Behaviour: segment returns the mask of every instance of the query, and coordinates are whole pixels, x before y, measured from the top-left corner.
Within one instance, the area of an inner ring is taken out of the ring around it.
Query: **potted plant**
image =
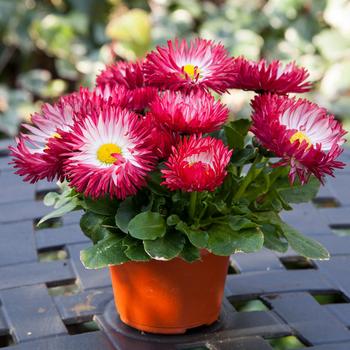
[[[44,203],[54,206],[56,210],[42,219],[46,220],[77,209],[83,210],[80,225],[93,244],[81,252],[81,260],[87,269],[110,267],[116,303],[121,319],[129,325],[141,330],[158,333],[181,333],[190,328],[214,322],[218,318],[229,256],[237,252],[256,252],[264,247],[283,253],[290,246],[298,253],[310,259],[329,259],[329,254],[320,244],[303,235],[280,219],[279,212],[292,209],[290,204],[312,200],[325,176],[345,165],[338,160],[345,133],[341,125],[324,109],[304,99],[289,98],[287,93],[300,93],[310,90],[307,71],[292,63],[284,65],[277,61],[268,64],[263,60],[256,62],[230,57],[222,45],[203,39],[195,39],[189,43],[176,40],[148,54],[144,60],[132,63],[118,62],[107,67],[96,79],[96,87],[91,91],[85,88],[61,98],[52,105],[44,104],[40,113],[32,115],[32,125],[25,125],[28,131],[19,136],[16,147],[11,147],[15,171],[29,182],[59,179],[61,193],[48,193]],[[256,91],[256,95],[251,103],[252,111],[251,120],[230,118],[228,109],[216,96],[232,88]]]

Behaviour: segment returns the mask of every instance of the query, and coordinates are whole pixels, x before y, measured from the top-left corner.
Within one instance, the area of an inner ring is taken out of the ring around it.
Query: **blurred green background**
[[[0,133],[2,137],[16,135],[19,123],[40,107],[41,101],[49,101],[82,85],[89,86],[104,65],[118,59],[134,59],[142,56],[156,45],[176,36],[189,38],[196,35],[222,41],[233,55],[244,55],[251,59],[263,57],[288,61],[294,60],[309,69],[316,88],[311,94],[314,101],[326,107],[343,120],[346,128],[350,122],[350,0],[214,0],[210,1],[188,0],[134,0],[128,1],[112,0],[0,0]],[[251,95],[245,92],[234,92],[223,97],[237,115],[247,114],[247,102]]]

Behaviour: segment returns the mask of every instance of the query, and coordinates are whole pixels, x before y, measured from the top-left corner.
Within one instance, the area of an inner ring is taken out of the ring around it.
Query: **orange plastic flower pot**
[[[202,251],[202,261],[188,263],[179,258],[168,261],[130,262],[120,265],[110,267],[115,303],[121,319],[126,324],[139,330],[153,333],[176,334],[183,333],[188,329],[213,323],[218,320],[228,265],[228,257],[216,256],[206,251]]]

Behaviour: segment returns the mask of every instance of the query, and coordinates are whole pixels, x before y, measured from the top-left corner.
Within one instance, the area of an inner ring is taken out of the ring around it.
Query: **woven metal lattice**
[[[89,243],[78,226],[80,213],[73,213],[60,220],[52,221],[51,226],[37,231],[35,224],[39,218],[51,210],[42,204],[41,200],[44,194],[56,188],[54,184],[42,182],[35,186],[23,183],[21,179],[13,174],[8,162],[8,141],[0,141],[0,348],[47,350],[93,349],[188,350],[214,349],[221,350],[272,350],[281,338],[294,337],[301,349],[324,350],[350,350],[350,344],[350,185],[350,171],[349,166],[323,187],[314,203],[297,205],[294,211],[284,214],[284,219],[306,234],[315,238],[327,247],[333,258],[329,261],[311,262],[298,256],[291,250],[284,254],[276,254],[267,250],[254,254],[237,254],[231,257],[220,321],[209,327],[192,330],[182,336],[158,336],[141,333],[123,325],[120,321],[113,305],[109,275],[107,270],[90,271],[83,268],[79,260],[79,251]],[[342,157],[346,163],[350,164],[350,151],[346,150]]]

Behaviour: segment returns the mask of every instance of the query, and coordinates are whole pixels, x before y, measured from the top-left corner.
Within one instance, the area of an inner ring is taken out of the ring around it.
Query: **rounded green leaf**
[[[96,269],[106,267],[110,265],[117,265],[129,261],[128,257],[125,255],[124,250],[125,248],[122,243],[122,239],[123,237],[112,234],[110,234],[102,240],[97,243],[91,247],[84,250],[80,252],[80,258],[84,266],[88,269]]]
[[[263,247],[264,237],[261,231],[257,228],[250,228],[239,231],[235,231],[227,224],[222,224],[213,226],[208,230],[209,236],[208,246],[208,250],[217,255],[227,256],[236,252],[248,252],[246,253],[254,252],[259,250]]]
[[[93,198],[86,197],[84,200],[86,206],[88,210],[101,215],[115,215],[115,214],[117,210],[118,202],[107,197],[105,198],[100,198],[97,200],[91,199]]]
[[[146,240],[143,242],[145,251],[154,259],[159,260],[170,260],[174,258],[180,254],[184,246],[185,242],[185,238],[180,234],[170,233],[161,238],[158,238],[154,240]]]
[[[250,229],[245,229],[238,232],[232,234],[232,244],[235,252],[241,252],[250,253],[258,251],[263,247],[264,240],[264,236],[259,228],[248,228]]]
[[[125,248],[124,254],[131,260],[136,261],[147,261],[151,259],[151,258],[145,251],[142,242],[129,236],[128,236],[124,238],[122,243]]]
[[[199,249],[194,246],[188,241],[187,241],[180,255],[181,258],[187,262],[191,263],[200,259],[200,253]]]
[[[128,230],[131,236],[138,239],[145,240],[154,240],[158,238],[163,237],[166,232],[166,224],[164,218],[158,213],[148,211],[136,215],[129,223],[128,226]]]
[[[181,221],[175,226],[177,230],[186,234],[189,240],[195,247],[200,248],[206,248],[207,246],[209,237],[207,232],[200,230],[195,230],[187,226],[187,224]]]
[[[288,225],[284,223],[281,226],[284,235],[292,249],[296,252],[307,258],[319,260],[328,260],[330,256],[328,251],[318,242],[308,237],[304,236],[295,229]]]
[[[307,183],[303,185],[299,182],[295,183],[291,186],[287,177],[280,178],[276,181],[274,185],[276,190],[283,200],[289,203],[297,203],[308,202],[314,198],[317,194],[319,190],[320,186],[320,182],[317,178],[313,176]]]
[[[214,254],[222,256],[227,256],[233,253],[234,251],[232,243],[232,239],[231,234],[232,231],[229,225],[213,225],[208,231],[209,236],[208,245],[208,250]]]
[[[103,226],[106,217],[96,214],[92,212],[88,211],[88,212],[84,213],[81,218],[80,221],[80,226],[84,234],[89,238],[95,243],[105,238],[110,232],[107,228]]]
[[[133,203],[132,197],[128,197],[121,203],[117,211],[115,218],[116,225],[118,226],[120,230],[127,234],[128,231],[128,225],[131,219],[136,215],[136,211],[135,207]]]
[[[166,221],[168,226],[174,226],[176,225],[181,221],[178,215],[172,214],[174,215],[170,215],[167,219],[167,221]]]

